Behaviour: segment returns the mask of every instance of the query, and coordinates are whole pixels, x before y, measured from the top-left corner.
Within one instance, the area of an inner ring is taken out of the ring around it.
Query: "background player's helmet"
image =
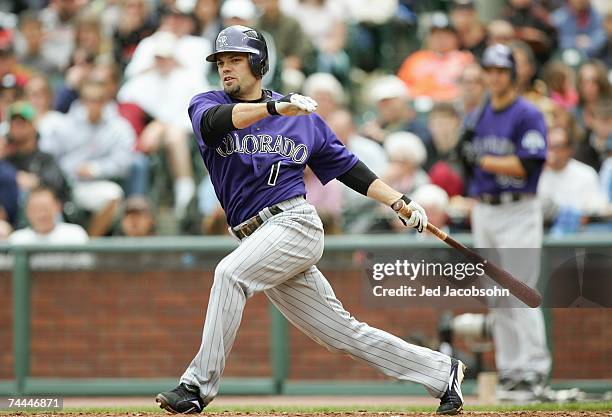
[[[248,54],[248,58],[251,69],[254,75],[259,78],[263,77],[267,72],[269,68],[268,53],[266,42],[262,34],[258,31],[249,27],[238,25],[234,25],[223,29],[217,36],[212,53],[205,58],[210,62],[216,62],[216,53],[227,52],[243,52]]]
[[[498,68],[505,68],[509,69],[513,80],[516,79],[516,68],[514,56],[511,48],[502,44],[495,44],[486,48],[484,52],[481,64],[484,69],[493,67]]]

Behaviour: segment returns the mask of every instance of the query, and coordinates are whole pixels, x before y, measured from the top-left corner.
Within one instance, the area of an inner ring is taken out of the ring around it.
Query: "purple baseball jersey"
[[[476,126],[473,141],[476,151],[481,155],[493,155],[498,156],[515,155],[522,159],[532,159],[545,160],[546,154],[546,126],[542,113],[523,98],[519,98],[504,110],[494,111],[490,104],[485,108],[481,118]],[[541,168],[526,178],[521,178],[490,173],[476,166],[469,187],[469,195],[474,196],[485,194],[499,194],[503,192],[530,193],[536,193],[538,180],[541,173]]]
[[[295,117],[269,116],[243,129],[238,129],[227,133],[217,148],[209,147],[204,143],[200,127],[203,114],[210,108],[217,105],[234,103],[230,97],[222,91],[210,91],[194,96],[191,101],[188,110],[201,155],[208,170],[217,196],[227,215],[228,223],[233,227],[255,215],[264,208],[293,197],[306,194],[303,176],[307,164],[324,185],[328,182],[350,170],[358,161],[357,157],[348,151],[322,119],[316,114]],[[273,93],[273,99],[282,98],[281,94]]]

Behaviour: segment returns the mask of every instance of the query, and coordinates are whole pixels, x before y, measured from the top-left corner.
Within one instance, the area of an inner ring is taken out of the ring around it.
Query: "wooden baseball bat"
[[[507,289],[516,297],[530,307],[534,308],[540,306],[542,302],[542,298],[540,294],[537,290],[533,289],[496,265],[488,261],[471,249],[453,239],[452,237],[432,224],[428,222],[427,230],[451,247],[455,248],[467,257],[474,262],[483,264],[483,268],[489,277]]]

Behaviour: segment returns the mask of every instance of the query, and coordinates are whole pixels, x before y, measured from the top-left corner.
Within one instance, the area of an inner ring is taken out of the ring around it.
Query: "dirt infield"
[[[280,413],[268,412],[264,413],[238,412],[203,413],[202,416],[235,417],[287,417],[291,416],[304,417],[402,417],[431,417],[435,415],[434,413],[426,413],[378,412],[374,413],[373,412],[336,412],[314,413],[295,413],[284,412]],[[498,417],[508,417],[512,416],[529,417],[579,417],[612,416],[612,411],[604,411],[600,412],[590,411],[517,411],[507,412],[471,411],[469,412],[464,412],[459,416]],[[145,417],[158,417],[170,414],[158,412],[160,413],[120,412],[96,412],[98,413],[84,412],[36,413],[36,417],[117,417],[122,416]],[[7,414],[0,413],[3,416],[26,416],[33,415],[25,412],[19,412]]]

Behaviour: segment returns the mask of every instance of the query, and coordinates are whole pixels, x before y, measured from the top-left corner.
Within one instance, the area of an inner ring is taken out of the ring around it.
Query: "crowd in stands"
[[[157,234],[225,234],[228,226],[198,152],[186,109],[193,94],[220,87],[215,64],[205,60],[220,29],[237,23],[258,28],[266,39],[270,56],[270,71],[264,78],[264,87],[282,92],[299,91],[319,102],[318,112],[342,142],[386,182],[420,202],[436,225],[450,230],[469,231],[469,213],[475,202],[466,194],[467,179],[456,148],[465,117],[478,108],[486,92],[485,73],[478,62],[489,44],[502,43],[512,47],[516,63],[516,89],[544,114],[548,130],[547,162],[538,187],[548,223],[554,233],[612,229],[612,3],[606,0],[379,0],[0,0],[0,239],[12,242],[46,241],[79,243],[96,236],[149,236]],[[334,181],[324,187],[309,169],[305,174],[309,201],[317,207],[328,233],[405,232],[392,212]]]

